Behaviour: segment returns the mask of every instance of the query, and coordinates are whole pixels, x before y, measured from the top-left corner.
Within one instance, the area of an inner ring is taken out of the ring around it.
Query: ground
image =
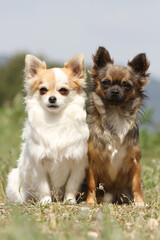
[[[145,130],[140,132],[140,140],[142,151],[142,176],[145,188],[144,193],[145,200],[147,204],[143,207],[139,207],[131,205],[117,205],[109,204],[97,205],[93,207],[87,207],[84,202],[74,205],[60,203],[56,203],[43,207],[37,204],[21,205],[11,204],[7,201],[4,190],[6,185],[6,181],[7,175],[11,168],[16,166],[16,160],[20,152],[21,132],[25,116],[24,107],[21,102],[21,97],[17,96],[12,106],[6,106],[0,109],[0,239],[7,240],[18,240],[47,239],[45,240],[54,239],[59,240],[68,239],[70,240],[93,239],[119,240],[124,239],[160,239],[160,133],[149,133]]]

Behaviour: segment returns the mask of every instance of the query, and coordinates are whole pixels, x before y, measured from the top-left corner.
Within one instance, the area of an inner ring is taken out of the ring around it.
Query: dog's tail
[[[24,202],[23,189],[21,187],[22,183],[21,185],[21,180],[19,178],[19,170],[18,168],[14,168],[9,174],[8,177],[8,181],[6,189],[6,195],[9,201],[11,202],[18,203],[22,203]]]

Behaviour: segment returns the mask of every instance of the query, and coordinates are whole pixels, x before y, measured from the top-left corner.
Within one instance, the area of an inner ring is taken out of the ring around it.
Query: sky
[[[11,0],[0,0],[0,55],[5,55],[9,56],[23,52],[35,55],[40,55],[44,56],[44,60],[49,60],[57,62],[65,62],[77,54],[83,53],[85,57],[85,61],[86,65],[92,65],[92,55],[95,53],[99,46],[103,46],[108,49],[112,58],[114,58],[116,64],[124,65],[135,56],[141,52],[145,52],[151,64],[149,72],[160,81],[160,65],[159,61],[160,47],[160,0],[112,0],[83,0],[79,1],[75,0]]]

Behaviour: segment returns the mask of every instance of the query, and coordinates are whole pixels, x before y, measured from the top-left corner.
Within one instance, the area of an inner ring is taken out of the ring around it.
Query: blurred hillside
[[[5,65],[7,63],[8,59],[8,57],[4,55],[0,55],[0,65]]]
[[[155,77],[151,75],[151,77],[149,79],[149,84],[146,85],[145,89],[148,96],[149,97],[146,103],[146,107],[148,108],[152,108],[154,111],[153,117],[154,121],[159,122],[160,122],[160,91],[159,93],[160,89],[160,79],[158,79]]]
[[[25,55],[24,53],[13,56],[9,59],[5,56],[0,56],[0,104],[1,106],[6,105],[12,105],[12,103],[15,97],[18,93],[23,93],[23,84],[24,72],[23,74],[24,64]],[[146,102],[146,109],[151,108],[153,109],[153,117],[152,115],[153,122],[160,123],[160,96],[159,92],[160,86],[160,81],[153,76],[151,75],[150,79],[150,83],[145,87],[147,94],[149,98]],[[56,63],[46,62],[48,67],[61,66],[64,64]],[[39,55],[40,59],[45,59],[44,57],[40,56]]]

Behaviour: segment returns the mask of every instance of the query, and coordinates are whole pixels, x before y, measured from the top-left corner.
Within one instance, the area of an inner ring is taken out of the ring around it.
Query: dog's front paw
[[[134,202],[134,206],[140,207],[144,207],[147,206],[145,207],[149,206],[143,202]]]
[[[45,205],[49,204],[53,201],[52,200],[50,196],[46,196],[40,200],[40,205],[44,206]]]
[[[95,201],[93,200],[87,200],[86,203],[86,205],[90,206],[94,206],[95,205]]]
[[[65,195],[64,200],[65,203],[76,204],[76,201],[75,194],[71,193],[69,193]]]
[[[149,206],[143,201],[142,200],[138,201],[134,200],[133,205],[133,206],[140,207],[144,207],[147,206],[145,207]]]
[[[87,198],[86,203],[86,205],[93,206],[95,205],[95,200],[93,196],[89,195]]]

